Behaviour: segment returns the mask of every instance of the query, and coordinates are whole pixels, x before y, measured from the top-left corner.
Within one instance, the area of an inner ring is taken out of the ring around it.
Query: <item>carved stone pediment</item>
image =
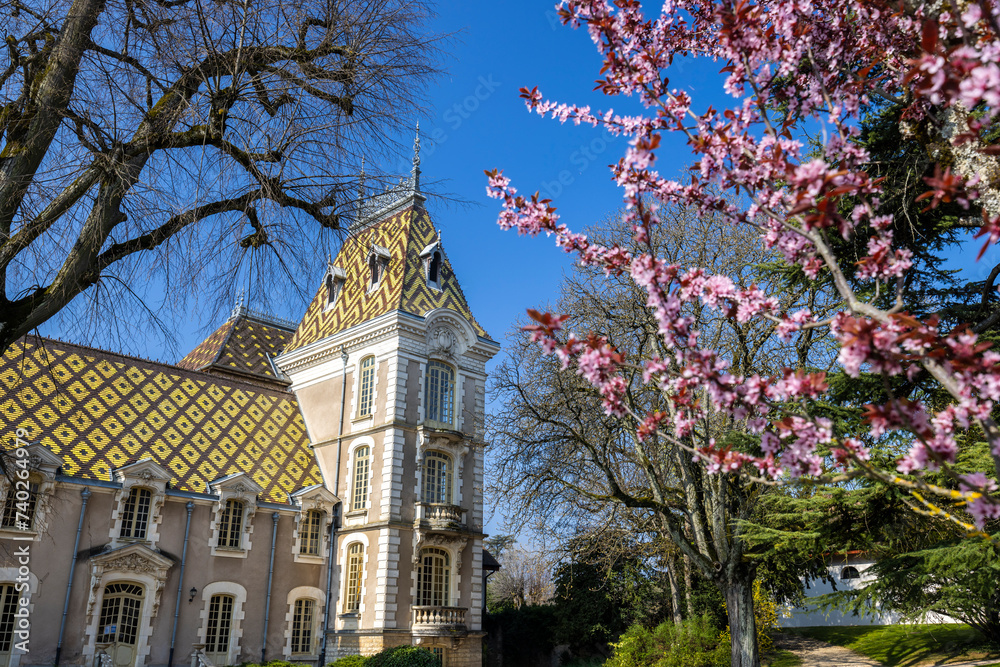
[[[215,494],[220,494],[225,490],[227,497],[236,498],[242,500],[247,500],[255,498],[263,492],[263,488],[253,480],[250,476],[243,472],[239,472],[219,478],[209,483],[210,491]]]
[[[91,576],[91,590],[88,606],[88,617],[94,613],[94,609],[101,587],[118,574],[127,579],[129,575],[151,578],[155,583],[155,588],[152,592],[152,617],[156,615],[160,600],[160,594],[165,584],[169,570],[175,564],[172,559],[142,544],[132,544],[105,552],[90,558]]]
[[[170,481],[172,474],[150,458],[146,458],[114,470],[113,475],[115,480],[123,484],[129,479],[141,481],[148,485],[160,488]]]

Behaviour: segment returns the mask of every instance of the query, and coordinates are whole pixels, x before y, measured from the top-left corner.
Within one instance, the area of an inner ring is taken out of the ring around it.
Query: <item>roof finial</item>
[[[414,192],[420,192],[420,158],[419,154],[420,148],[420,137],[419,120],[416,125],[416,129],[413,150],[413,164],[411,172]]]
[[[359,205],[359,207],[364,198],[365,178],[366,177],[365,170],[365,159],[362,155],[362,160],[360,173],[359,177],[357,194],[357,198]]]
[[[235,304],[230,316],[230,320],[238,318],[245,310],[244,304],[245,296],[245,291],[241,288],[236,296]]]

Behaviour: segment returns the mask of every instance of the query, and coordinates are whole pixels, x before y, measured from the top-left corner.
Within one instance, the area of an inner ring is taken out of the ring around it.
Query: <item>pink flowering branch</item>
[[[570,364],[600,392],[607,414],[634,420],[638,442],[655,435],[687,443],[711,414],[724,414],[760,437],[763,455],[755,456],[708,444],[694,449],[712,472],[733,472],[751,466],[770,478],[825,475],[827,451],[836,466],[885,480],[886,474],[871,467],[867,447],[857,439],[838,440],[828,419],[811,414],[811,405],[828,391],[824,374],[791,369],[772,377],[733,375],[719,352],[702,346],[688,308],[697,303],[739,323],[766,318],[782,341],[809,329],[827,329],[840,346],[838,363],[851,377],[866,372],[913,379],[927,373],[951,396],[953,402],[941,410],[895,398],[867,408],[868,435],[875,442],[891,431],[910,434],[913,442],[896,467],[906,475],[951,468],[957,453],[956,432],[977,425],[984,431],[1000,477],[1000,431],[991,416],[1000,394],[1000,356],[970,330],[941,331],[935,318],[923,322],[904,313],[900,286],[913,261],[909,251],[893,247],[892,216],[879,208],[880,181],[867,175],[868,154],[856,141],[858,115],[872,93],[907,101],[906,118],[917,121],[942,108],[970,109],[985,103],[985,118],[968,120],[969,132],[951,138],[956,147],[978,140],[976,134],[1000,112],[1000,8],[995,0],[972,3],[960,16],[921,5],[905,12],[873,0],[797,2],[793,0],[682,0],[667,2],[658,18],[646,20],[637,1],[565,0],[559,10],[564,23],[586,28],[605,59],[598,87],[607,95],[636,95],[649,112],[632,116],[545,100],[538,88],[520,91],[530,111],[565,122],[590,125],[629,138],[629,147],[611,171],[624,194],[626,218],[645,253],[597,244],[563,224],[550,200],[521,196],[500,171],[489,172],[488,195],[501,200],[500,227],[528,235],[551,234],[559,247],[614,275],[626,274],[645,290],[667,357],[644,360],[642,380],[662,393],[670,409],[637,416],[628,409],[622,357],[604,338],[560,336],[563,318],[533,312],[532,335],[546,350]],[[807,309],[782,313],[777,301],[755,287],[738,288],[730,277],[663,262],[647,243],[660,219],[651,201],[678,204],[734,224],[752,225],[760,231],[761,245],[814,279],[826,274],[845,306],[834,318],[818,319]],[[704,55],[725,62],[725,89],[735,100],[729,108],[696,113],[689,95],[670,87],[666,74],[674,57]],[[926,195],[928,209],[953,200],[967,207],[992,186],[937,164]],[[661,176],[654,167],[664,132],[681,133],[693,153],[692,179],[687,184]],[[962,495],[977,526],[1000,515],[1000,505],[992,479],[962,478]],[[850,276],[844,273],[830,244],[834,235],[847,239],[868,227],[868,248]],[[807,160],[794,132],[807,120],[833,127],[819,155]],[[1000,217],[984,214],[984,249],[1000,239]],[[888,310],[875,305],[888,285],[895,285],[896,305]],[[851,281],[874,286],[875,299],[860,298]],[[724,195],[730,191],[744,194],[751,203],[743,210]],[[855,203],[847,214],[842,204],[848,196]],[[771,110],[785,107],[783,118]]]

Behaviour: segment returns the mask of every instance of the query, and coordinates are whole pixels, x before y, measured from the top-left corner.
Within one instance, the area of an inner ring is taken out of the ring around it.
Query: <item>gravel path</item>
[[[881,664],[867,657],[854,652],[848,649],[817,640],[796,635],[780,634],[774,637],[776,647],[792,652],[802,659],[802,667],[881,667]],[[974,667],[997,664],[996,658],[984,660],[959,663],[946,663],[947,667]]]
[[[818,640],[799,636],[782,634],[775,637],[775,647],[793,652],[803,660],[803,667],[881,667],[880,663],[842,647],[835,646]]]

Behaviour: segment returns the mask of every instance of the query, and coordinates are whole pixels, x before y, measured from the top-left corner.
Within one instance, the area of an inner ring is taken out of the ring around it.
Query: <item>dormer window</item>
[[[439,286],[439,276],[441,260],[441,253],[436,251],[433,254],[428,266],[427,277],[427,281],[435,286]]]
[[[171,476],[163,467],[150,459],[146,458],[118,469],[113,472],[113,479],[122,485],[121,489],[118,493],[112,517],[110,537],[114,548],[137,541],[141,541],[154,548],[159,538],[159,524],[162,519],[162,507],[165,500],[166,486]]]
[[[210,543],[212,556],[246,558],[250,549],[258,498],[264,490],[245,473],[240,472],[215,480],[209,484],[209,491],[218,497],[210,526],[211,534]]]
[[[387,270],[391,256],[389,250],[379,245],[373,244],[368,257],[369,283],[369,291],[376,289],[381,283]]]
[[[424,263],[425,278],[428,286],[437,289],[441,289],[441,266],[443,257],[439,238],[439,240],[421,250],[420,256]]]
[[[339,267],[335,267],[331,266],[328,271],[324,280],[324,288],[326,292],[326,302],[324,311],[334,307],[339,299],[346,280],[346,274],[344,270]]]
[[[152,501],[152,493],[149,489],[138,487],[132,487],[123,507],[120,537],[124,539],[146,540]]]

